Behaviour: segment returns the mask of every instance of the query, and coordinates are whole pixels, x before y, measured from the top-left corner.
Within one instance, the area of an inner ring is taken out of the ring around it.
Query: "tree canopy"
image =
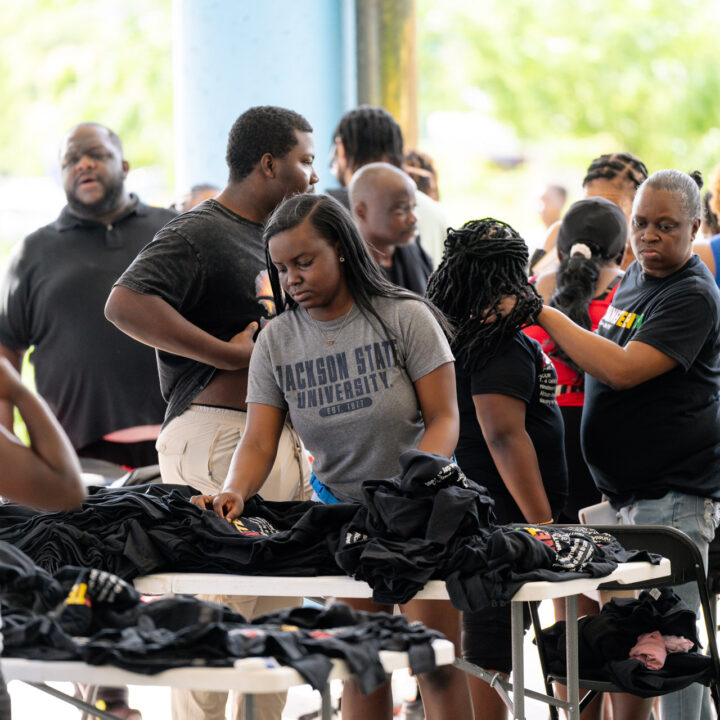
[[[717,51],[720,4],[701,0],[580,0],[570,3],[565,0],[445,0],[442,4],[429,0],[419,0],[420,93],[423,111],[442,109],[470,110],[481,96],[489,98],[492,115],[515,130],[519,138],[534,141],[606,137],[608,151],[626,149],[639,155],[652,170],[672,166],[682,169],[706,168],[720,161],[720,125],[717,108],[720,103],[720,56]]]
[[[3,5],[3,42],[0,51],[0,74],[3,86],[3,112],[0,116],[0,142],[3,148],[0,163],[0,172],[25,175],[42,174],[55,160],[58,140],[64,131],[77,122],[92,120],[112,127],[122,139],[134,165],[160,165],[169,181],[172,176],[172,109],[171,0],[24,0]]]

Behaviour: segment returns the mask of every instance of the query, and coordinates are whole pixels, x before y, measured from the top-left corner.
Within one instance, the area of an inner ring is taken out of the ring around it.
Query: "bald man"
[[[416,188],[409,176],[398,168],[387,163],[369,163],[354,173],[349,190],[350,204],[357,226],[372,255],[388,279],[395,284],[420,294],[424,294],[428,278],[432,271],[432,261],[415,241],[418,235],[416,209]]]

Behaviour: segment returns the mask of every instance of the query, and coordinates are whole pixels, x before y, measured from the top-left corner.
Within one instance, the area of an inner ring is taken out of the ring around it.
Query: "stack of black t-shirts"
[[[196,572],[291,576],[310,576],[346,573],[371,584],[376,603],[405,603],[431,579],[446,579],[451,602],[460,610],[478,610],[498,602],[507,602],[522,584],[535,580],[555,581],[581,577],[608,575],[620,562],[639,560],[658,562],[659,558],[642,551],[627,552],[611,537],[576,528],[495,526],[491,522],[493,502],[482,487],[469,480],[456,464],[438,456],[412,449],[401,456],[402,475],[394,479],[363,483],[363,504],[324,505],[311,502],[265,502],[258,495],[247,501],[243,516],[231,523],[188,502],[196,491],[190,487],[157,484],[115,489],[99,489],[74,513],[36,513],[14,505],[0,505],[0,540],[14,544],[50,574],[67,565],[107,570],[127,580],[154,572]]]
[[[590,527],[528,526],[495,526],[491,532],[457,543],[444,567],[448,593],[455,607],[465,611],[476,611],[495,604],[507,603],[525,583],[535,581],[560,581],[586,577],[603,577],[613,572],[621,562],[647,562],[658,564],[662,557],[643,550],[626,551],[612,535],[599,533]]]
[[[342,532],[336,558],[339,565],[349,574],[370,584],[373,589],[373,600],[380,603],[404,603],[411,599],[430,579],[444,577],[444,568],[455,547],[475,539],[481,543],[488,533],[493,502],[482,487],[467,478],[456,464],[441,456],[410,450],[400,456],[402,475],[391,480],[367,481],[363,483],[363,504]]]
[[[643,591],[638,599],[626,598],[614,598],[603,607],[599,615],[580,618],[578,647],[580,677],[589,680],[610,681],[623,690],[642,697],[650,697],[676,691],[697,681],[708,685],[713,676],[712,658],[698,652],[699,642],[697,637],[696,616],[669,587],[659,590]],[[640,636],[657,630],[663,635],[683,636],[694,643],[693,652],[668,654],[663,667],[658,670],[649,670],[639,660],[629,659],[629,654]],[[551,674],[565,676],[565,622],[561,621],[540,632],[546,653]]]
[[[0,542],[0,598],[5,656],[47,660],[81,660],[91,664],[112,664],[131,671],[151,674],[168,669],[187,666],[229,667],[239,658],[272,656],[279,662],[294,667],[314,688],[325,686],[331,669],[331,658],[343,659],[357,676],[362,690],[369,693],[387,680],[380,661],[379,650],[408,651],[413,672],[424,672],[435,667],[431,642],[442,635],[417,623],[410,624],[404,616],[359,612],[339,602],[322,609],[307,608],[289,609],[259,617],[249,624],[243,616],[217,604],[187,597],[165,598],[142,603],[136,590],[120,578],[104,571],[65,567],[53,576],[36,566],[18,549]]]
[[[457,465],[440,456],[412,450],[401,455],[402,475],[391,480],[367,481],[363,484],[363,505],[340,534],[337,562],[347,573],[372,585],[374,601],[382,603],[405,603],[431,579],[444,579],[453,605],[463,611],[475,611],[499,603],[507,603],[524,583],[536,580],[555,581],[586,577],[602,577],[612,572],[620,562],[645,561],[657,564],[661,557],[642,551],[626,551],[611,535],[602,535],[589,528],[566,528],[551,526],[497,526],[492,523],[492,501],[485,489],[466,477]]]
[[[150,484],[131,488],[100,489],[85,501],[80,511],[60,513],[35,513],[11,504],[0,506],[0,541],[9,542],[22,550],[38,565],[52,573],[67,564],[107,570],[126,579],[155,572],[210,572],[307,576],[341,573],[333,557],[341,529],[355,514],[358,506],[347,504],[328,506],[310,502],[265,503],[259,496],[249,499],[242,520],[230,523],[215,514],[192,505],[188,499],[198,492],[187,486]]]

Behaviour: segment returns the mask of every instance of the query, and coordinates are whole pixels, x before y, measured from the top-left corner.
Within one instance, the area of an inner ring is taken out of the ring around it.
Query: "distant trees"
[[[57,141],[67,128],[80,121],[94,120],[108,125],[118,132],[128,150],[133,166],[161,165],[170,183],[172,176],[172,105],[171,0],[23,0],[3,4],[3,41],[0,47],[0,82],[3,110],[0,116],[0,172],[27,175],[44,173],[51,162],[54,166]]]
[[[640,155],[652,170],[671,165],[684,169],[705,168],[720,161],[720,60],[718,32],[720,25],[720,3],[703,0],[525,0],[419,0],[420,95],[422,109],[471,109],[480,91],[490,97],[495,117],[515,130],[519,137],[534,141],[605,136],[608,150],[627,149]]]

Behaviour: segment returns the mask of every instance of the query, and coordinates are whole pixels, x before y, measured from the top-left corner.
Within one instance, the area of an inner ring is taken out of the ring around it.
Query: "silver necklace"
[[[322,329],[317,322],[308,311],[308,315],[312,321],[318,331],[322,336],[328,345],[333,345],[338,336],[345,326],[348,321],[350,316],[352,313],[354,305],[346,314],[344,319],[340,326],[333,336],[329,337]]]

